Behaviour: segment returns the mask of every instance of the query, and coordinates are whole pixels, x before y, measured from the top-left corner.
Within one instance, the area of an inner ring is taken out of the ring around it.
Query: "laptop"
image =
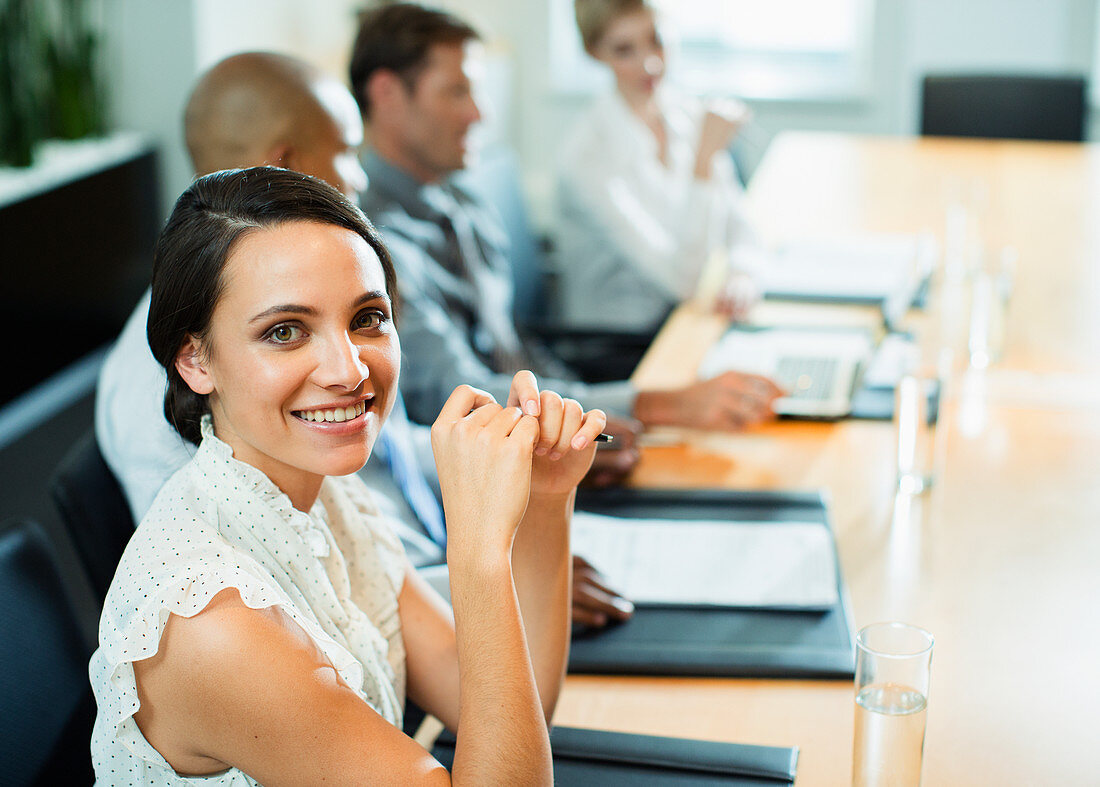
[[[875,343],[871,332],[859,329],[837,329],[734,326],[709,351],[699,369],[699,377],[704,380],[732,370],[768,376],[788,393],[774,403],[775,412],[780,416],[811,419],[836,419],[848,416],[852,411],[852,398],[874,353]]]

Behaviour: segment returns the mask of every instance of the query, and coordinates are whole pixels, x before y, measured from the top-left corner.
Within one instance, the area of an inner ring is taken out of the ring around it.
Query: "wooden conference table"
[[[823,488],[831,493],[839,551],[858,626],[887,619],[917,623],[935,634],[924,765],[924,785],[1100,785],[1100,398],[1100,146],[1006,141],[861,137],[790,132],[775,140],[749,188],[749,207],[767,237],[783,238],[867,232],[933,232],[946,258],[936,275],[928,309],[910,316],[927,359],[945,345],[958,350],[941,409],[936,482],[923,496],[895,496],[895,435],[890,422],[776,423],[739,435],[678,434],[646,448],[632,483],[640,487]],[[799,785],[845,785],[850,779],[854,710],[852,685],[848,682],[569,676],[554,720],[560,724],[725,741],[800,746]],[[955,272],[977,263],[976,249],[998,250],[1008,244],[1018,251],[1014,290],[1008,307],[1003,358],[983,371],[967,368],[966,340],[970,279]],[[641,387],[671,387],[691,379],[701,356],[725,326],[687,305],[674,313],[635,374]]]

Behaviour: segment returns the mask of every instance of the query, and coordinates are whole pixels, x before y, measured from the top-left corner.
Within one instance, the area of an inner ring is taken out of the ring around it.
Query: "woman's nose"
[[[330,388],[335,387],[350,390],[358,388],[362,382],[369,378],[369,370],[361,355],[359,347],[352,341],[351,337],[346,334],[326,342],[315,373],[315,381],[323,387]]]
[[[663,59],[660,55],[652,54],[645,58],[643,65],[644,71],[650,76],[658,76],[663,73],[664,65]]]
[[[467,120],[470,125],[481,121],[483,116],[479,105],[472,92],[469,97],[466,115]]]

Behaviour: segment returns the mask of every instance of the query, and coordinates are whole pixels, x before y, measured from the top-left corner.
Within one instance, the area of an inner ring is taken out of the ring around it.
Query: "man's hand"
[[[572,623],[597,628],[602,627],[611,622],[621,622],[629,619],[634,614],[634,604],[606,585],[606,581],[598,571],[581,556],[573,554]]]
[[[599,488],[616,485],[622,482],[630,474],[641,456],[637,447],[637,438],[642,430],[642,424],[634,419],[613,418],[609,416],[604,431],[614,437],[612,444],[599,444],[592,466],[583,482],[587,486]]]
[[[775,383],[763,377],[734,371],[728,371],[714,378],[697,382],[683,389],[668,391],[648,391],[639,393],[635,401],[634,416],[647,425],[665,425],[736,431],[774,417],[772,402],[784,393]]]

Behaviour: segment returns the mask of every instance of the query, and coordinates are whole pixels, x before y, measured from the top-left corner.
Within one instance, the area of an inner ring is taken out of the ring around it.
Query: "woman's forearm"
[[[534,673],[548,725],[559,695],[568,657],[570,627],[571,569],[569,530],[575,495],[575,491],[567,495],[542,498],[532,495],[524,518],[517,532],[512,554],[513,572]]]
[[[452,544],[448,549],[459,668],[459,718],[452,782],[458,784],[551,784],[553,779],[547,727],[534,677],[507,549],[456,549]]]

